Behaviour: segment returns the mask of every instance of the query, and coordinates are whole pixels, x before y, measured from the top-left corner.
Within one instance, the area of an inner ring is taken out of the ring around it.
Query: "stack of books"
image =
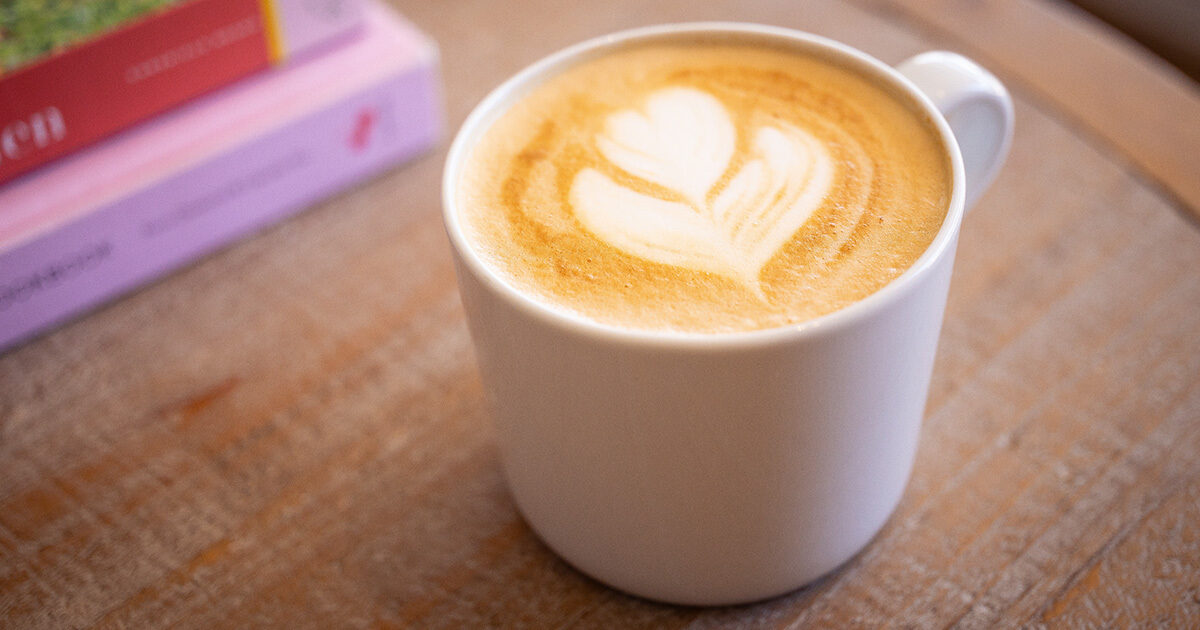
[[[257,229],[278,220],[432,146],[442,134],[437,49],[427,37],[375,0],[130,0],[126,2],[15,0],[0,5],[0,350],[10,347]]]

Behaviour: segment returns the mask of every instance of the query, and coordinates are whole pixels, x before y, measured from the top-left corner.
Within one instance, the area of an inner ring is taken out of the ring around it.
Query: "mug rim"
[[[751,23],[718,21],[677,23],[632,28],[588,39],[557,51],[528,65],[490,91],[471,111],[456,134],[447,155],[442,178],[443,221],[452,246],[463,266],[482,284],[522,312],[546,324],[574,334],[611,342],[625,342],[638,345],[690,349],[752,347],[790,342],[854,326],[901,298],[946,255],[953,255],[955,239],[965,213],[965,178],[960,150],[946,120],[930,98],[898,70],[863,51],[829,38],[790,28]],[[950,204],[936,237],[906,270],[869,295],[832,312],[794,324],[752,330],[719,332],[689,332],[632,328],[603,323],[538,300],[517,289],[483,261],[464,232],[457,206],[457,181],[467,157],[479,138],[515,101],[545,81],[579,63],[625,46],[699,34],[727,35],[776,41],[791,46],[817,50],[897,89],[923,110],[933,125],[951,163],[952,176]]]

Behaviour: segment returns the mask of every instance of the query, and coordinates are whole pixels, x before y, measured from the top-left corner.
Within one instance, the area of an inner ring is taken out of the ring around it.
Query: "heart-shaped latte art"
[[[603,156],[626,173],[677,193],[684,201],[661,199],[625,187],[593,167],[582,169],[573,179],[569,197],[578,218],[594,234],[626,253],[660,263],[715,273],[738,280],[761,297],[758,276],[765,265],[822,203],[833,181],[834,163],[823,145],[809,133],[788,125],[757,127],[745,163],[718,192],[714,188],[734,158],[737,131],[726,108],[714,97],[698,89],[674,87],[653,92],[642,111],[626,110],[611,115],[595,143]]]

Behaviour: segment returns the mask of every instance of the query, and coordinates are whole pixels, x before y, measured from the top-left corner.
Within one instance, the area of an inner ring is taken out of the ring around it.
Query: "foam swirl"
[[[602,155],[621,169],[677,193],[684,201],[670,201],[625,188],[594,168],[584,168],[574,177],[569,199],[582,223],[595,234],[629,254],[661,263],[726,275],[741,282],[757,295],[763,295],[758,285],[758,273],[823,202],[833,180],[833,161],[818,139],[795,127],[762,126],[755,131],[751,157],[722,188],[714,186],[728,169],[734,153],[737,132],[728,113],[715,97],[694,88],[671,87],[657,91],[649,96],[644,114],[629,109],[609,116],[605,131],[596,141]]]

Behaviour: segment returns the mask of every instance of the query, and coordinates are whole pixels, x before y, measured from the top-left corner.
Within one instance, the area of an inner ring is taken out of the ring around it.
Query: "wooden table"
[[[646,23],[708,19],[758,21],[809,30],[848,42],[893,63],[929,47],[958,49],[993,69],[1014,91],[1019,126],[1008,166],[965,224],[914,477],[896,515],[864,552],[822,580],[788,596],[750,606],[710,610],[665,606],[622,595],[585,578],[551,554],[520,519],[503,484],[440,220],[439,179],[445,147],[0,357],[0,625],[12,627],[539,627],[1012,626],[1200,626],[1200,168],[1200,92],[1182,76],[1068,6],[1036,1],[855,0],[692,2],[412,2],[398,7],[442,44],[448,119],[453,129],[489,88],[534,59],[589,36]]]

